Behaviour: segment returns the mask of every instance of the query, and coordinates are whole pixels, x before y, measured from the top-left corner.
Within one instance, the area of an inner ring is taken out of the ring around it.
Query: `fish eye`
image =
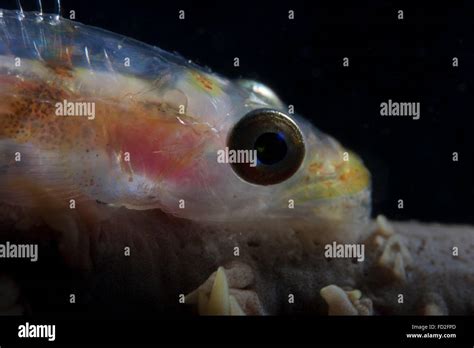
[[[229,135],[227,143],[229,151],[237,154],[252,153],[247,157],[255,161],[229,161],[235,173],[244,180],[251,183],[261,185],[273,185],[284,181],[291,177],[299,168],[304,158],[305,148],[303,137],[299,128],[290,117],[279,111],[272,109],[257,109],[248,113],[235,124]]]

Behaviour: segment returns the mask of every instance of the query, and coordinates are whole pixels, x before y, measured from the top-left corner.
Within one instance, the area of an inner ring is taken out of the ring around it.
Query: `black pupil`
[[[262,134],[258,137],[254,145],[254,149],[257,150],[257,155],[258,161],[266,165],[272,165],[277,163],[284,159],[286,155],[287,151],[287,146],[285,141],[283,137],[276,133],[271,132]]]

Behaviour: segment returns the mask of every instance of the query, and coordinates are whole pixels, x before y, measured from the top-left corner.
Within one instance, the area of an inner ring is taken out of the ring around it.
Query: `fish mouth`
[[[333,157],[322,159],[315,156],[310,160],[306,161],[304,169],[302,173],[289,187],[282,195],[284,201],[292,200],[300,206],[305,208],[303,213],[311,212],[309,218],[317,220],[326,217],[332,217],[333,220],[340,220],[348,217],[348,211],[352,208],[356,209],[364,208],[366,217],[370,215],[370,202],[371,180],[370,173],[364,165],[361,159],[354,153],[347,151],[347,157],[334,159]]]

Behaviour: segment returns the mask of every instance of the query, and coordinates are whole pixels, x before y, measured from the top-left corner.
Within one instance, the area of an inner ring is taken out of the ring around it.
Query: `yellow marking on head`
[[[289,193],[291,196],[299,196],[302,201],[337,198],[336,197],[353,195],[369,187],[370,183],[370,174],[363,164],[359,157],[353,153],[349,153],[349,161],[341,161],[336,163],[326,161],[322,162],[317,161],[310,164],[308,168],[309,175],[305,183],[301,184]]]
[[[204,74],[193,69],[189,74],[189,78],[192,84],[201,90],[205,91],[213,96],[216,96],[222,93],[222,91],[220,87],[212,76],[208,74]]]

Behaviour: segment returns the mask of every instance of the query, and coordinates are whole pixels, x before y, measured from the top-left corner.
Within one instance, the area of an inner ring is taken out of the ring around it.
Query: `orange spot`
[[[317,174],[321,170],[323,166],[322,163],[311,163],[309,167],[309,172],[313,174]]]
[[[196,72],[192,72],[192,74],[196,81],[205,89],[212,91],[214,86],[213,81],[208,78],[204,76],[199,74]]]
[[[340,180],[345,181],[349,179],[351,175],[350,172],[346,172],[346,173],[341,174],[339,177]]]

